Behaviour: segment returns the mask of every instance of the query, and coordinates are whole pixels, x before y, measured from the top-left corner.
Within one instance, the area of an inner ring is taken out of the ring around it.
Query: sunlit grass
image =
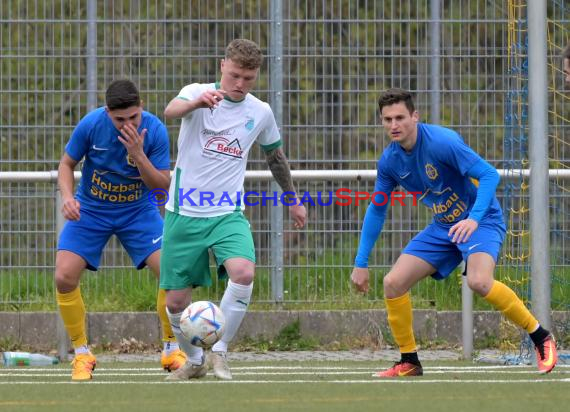
[[[384,308],[382,277],[387,270],[380,268],[371,268],[370,292],[365,296],[355,291],[349,280],[351,267],[329,267],[307,266],[286,269],[283,276],[284,280],[283,300],[276,303],[272,295],[270,269],[261,267],[257,270],[251,310],[286,309],[294,310],[367,309]],[[158,281],[149,270],[138,271],[131,269],[103,269],[96,273],[84,272],[81,281],[81,291],[89,311],[155,311]],[[14,271],[0,271],[0,311],[56,311],[54,285],[52,272]],[[462,277],[457,271],[444,281],[424,280],[412,289],[413,306],[418,309],[461,310],[461,287]],[[567,310],[570,303],[570,284],[559,282],[552,285],[553,310]],[[220,302],[226,282],[214,280],[213,286],[209,288],[198,288],[193,291],[193,300],[205,299]],[[511,280],[517,278],[515,271],[511,274],[507,268],[502,268],[497,277],[509,284],[525,300],[529,285]],[[491,308],[485,300],[475,295],[473,307],[477,310],[490,310]],[[558,269],[558,277],[570,278],[570,268],[564,274]]]

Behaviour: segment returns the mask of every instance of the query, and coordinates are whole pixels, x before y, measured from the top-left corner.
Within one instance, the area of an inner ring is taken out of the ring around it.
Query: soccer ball
[[[215,344],[223,335],[225,324],[225,318],[220,308],[213,303],[208,301],[198,301],[189,305],[182,313],[180,321],[180,328],[183,335],[191,341],[192,345],[204,348],[208,348]]]

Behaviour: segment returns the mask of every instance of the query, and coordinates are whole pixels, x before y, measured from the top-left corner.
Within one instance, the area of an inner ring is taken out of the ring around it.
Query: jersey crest
[[[245,128],[249,131],[253,130],[255,123],[253,118],[249,118],[248,116],[246,123],[245,124]]]
[[[428,163],[425,166],[426,175],[427,175],[429,179],[433,180],[437,179],[438,175],[438,171],[437,170],[432,164]]]

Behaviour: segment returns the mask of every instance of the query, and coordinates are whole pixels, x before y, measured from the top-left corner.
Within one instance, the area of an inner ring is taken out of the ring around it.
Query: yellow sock
[[[70,337],[73,347],[77,348],[81,346],[87,345],[87,340],[85,323],[86,313],[85,307],[79,287],[68,293],[61,293],[56,291],[56,298],[64,325]]]
[[[534,332],[538,326],[538,321],[530,312],[519,297],[506,285],[498,281],[494,281],[492,288],[484,299],[491,303],[495,308],[499,310],[510,320],[530,333]]]
[[[172,330],[168,316],[166,310],[166,291],[163,289],[159,289],[157,296],[157,310],[159,318],[161,323],[162,331],[162,340],[165,342],[175,342],[176,339]]]
[[[416,344],[413,332],[413,322],[411,301],[409,292],[402,296],[392,299],[385,299],[388,317],[388,321],[394,338],[400,349],[401,353],[417,352]]]

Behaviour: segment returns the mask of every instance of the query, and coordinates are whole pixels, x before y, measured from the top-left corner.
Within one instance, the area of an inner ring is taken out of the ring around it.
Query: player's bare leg
[[[173,332],[181,348],[187,356],[186,363],[167,377],[166,380],[171,381],[177,381],[200,378],[206,375],[207,370],[207,366],[202,348],[193,345],[182,333],[180,329],[180,321],[182,313],[187,306],[191,303],[191,288],[176,290],[167,290],[166,295],[166,309]]]
[[[255,264],[249,260],[242,258],[232,258],[225,260],[224,265],[230,278],[228,285],[222,299],[220,306],[226,320],[224,333],[221,339],[212,347],[212,351],[208,358],[208,363],[212,367],[214,374],[218,379],[231,380],[232,376],[227,360],[227,356],[228,346],[235,336],[245,316],[246,311],[250,301],[253,288],[253,281],[255,268]]]
[[[469,256],[467,266],[467,279],[469,287],[490,303],[506,317],[514,323],[527,331],[535,346],[537,357],[537,366],[540,373],[549,373],[556,365],[558,358],[555,340],[551,333],[542,327],[515,292],[506,285],[494,279],[495,262],[491,256],[485,253],[475,253]]]
[[[86,313],[85,306],[80,292],[79,283],[82,271],[86,268],[86,262],[82,257],[72,252],[64,250],[59,250],[56,255],[55,275],[56,293],[56,298],[62,319],[67,332],[71,339],[75,354],[72,364],[72,380],[79,381],[83,381],[92,379],[92,373],[96,365],[96,359],[90,352],[87,345],[87,340],[85,323]]]
[[[157,312],[161,323],[163,347],[161,358],[161,364],[162,368],[170,372],[180,368],[186,361],[186,355],[179,347],[178,343],[172,329],[166,310],[166,291],[159,288],[157,296]],[[160,250],[156,250],[147,258],[146,263],[159,280],[160,278]]]
[[[417,354],[416,342],[413,334],[412,309],[409,291],[416,283],[435,272],[435,268],[425,261],[415,256],[407,254],[402,254],[384,279],[384,292],[389,324],[394,338],[400,349],[401,359],[389,369],[375,373],[374,376],[385,378],[409,376],[423,376],[423,370]]]

